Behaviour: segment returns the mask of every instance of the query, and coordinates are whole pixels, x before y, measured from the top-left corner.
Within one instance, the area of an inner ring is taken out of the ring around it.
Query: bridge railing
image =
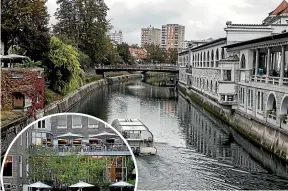
[[[158,70],[165,69],[178,69],[178,66],[170,64],[159,64],[157,65],[112,65],[100,66],[96,66],[95,69],[160,69]]]

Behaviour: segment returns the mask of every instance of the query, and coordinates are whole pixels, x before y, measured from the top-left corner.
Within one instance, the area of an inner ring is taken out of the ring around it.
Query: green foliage
[[[176,63],[176,62],[178,58],[178,53],[177,49],[168,49],[169,58],[168,62],[172,63]]]
[[[136,180],[132,179],[134,180],[130,179],[132,180],[128,180],[128,183],[135,185],[136,184]]]
[[[107,42],[107,38],[106,33],[110,27],[109,22],[106,18],[108,9],[107,5],[100,5],[94,0],[57,0],[57,4],[61,7],[56,10],[55,16],[59,21],[53,28],[54,34],[66,36],[72,41],[76,43],[76,47],[89,56],[94,64],[107,61],[110,46]]]
[[[135,168],[135,165],[133,160],[132,157],[127,157],[127,171],[128,173],[127,178],[129,179],[133,179],[133,175],[132,172]]]
[[[50,38],[48,25],[49,19],[48,11],[46,5],[45,7],[46,0],[35,0],[31,1],[15,0],[1,0],[1,40],[4,44],[4,55],[8,54],[8,51],[11,46],[15,45],[19,47],[25,51],[25,55],[31,57],[32,60],[42,60],[42,57],[46,55],[49,50],[49,40]]]
[[[28,159],[28,163],[30,168],[29,173],[29,177],[30,181],[34,182],[41,181],[45,182],[49,182],[55,186],[63,185],[69,185],[77,183],[80,180],[87,182],[100,187],[108,183],[104,179],[103,175],[106,169],[106,161],[102,159],[96,159],[90,158],[86,156],[81,156],[74,154],[69,154],[64,157],[59,155],[50,148],[40,148],[35,151],[29,150],[28,152],[30,156]]]
[[[129,51],[129,45],[127,43],[124,43],[117,45],[117,49],[119,53],[119,55],[124,62],[126,63],[130,63],[132,58]]]
[[[92,61],[90,57],[86,54],[83,52],[79,50],[78,49],[79,57],[79,61],[82,68],[84,69],[88,68],[92,66]]]
[[[50,87],[54,92],[64,94],[64,95],[77,89],[82,85],[82,81],[83,71],[80,66],[79,59],[79,55],[76,49],[69,45],[67,45],[62,42],[56,37],[52,37],[50,45],[49,60],[47,65],[49,72],[50,83]]]
[[[158,45],[150,44],[152,45],[146,45],[145,48],[147,51],[148,55],[148,59],[151,63],[152,61],[155,62],[161,63],[165,62],[166,54],[165,56],[165,51],[161,49],[162,48]]]

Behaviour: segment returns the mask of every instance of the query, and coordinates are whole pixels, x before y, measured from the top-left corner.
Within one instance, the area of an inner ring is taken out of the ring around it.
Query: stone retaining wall
[[[274,127],[266,123],[262,123],[247,116],[239,112],[234,112],[230,109],[226,108],[215,102],[206,97],[200,93],[193,90],[188,90],[183,84],[179,83],[178,86],[180,94],[187,100],[191,102],[192,101],[198,103],[211,113],[222,120],[230,125],[237,131],[243,135],[248,139],[261,146],[267,150],[273,153],[282,159],[288,162],[288,134],[285,130]]]

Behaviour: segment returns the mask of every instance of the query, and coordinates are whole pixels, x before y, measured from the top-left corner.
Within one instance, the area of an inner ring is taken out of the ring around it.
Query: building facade
[[[287,96],[288,92],[288,75],[287,42],[288,32],[287,34],[288,25],[286,21],[288,9],[288,3],[284,1],[260,24],[234,24],[231,22],[227,22],[226,33],[226,37],[211,41],[195,47],[191,45],[188,50],[180,52],[178,58],[178,63],[180,67],[179,74],[179,82],[192,91],[204,96],[206,101],[225,109],[238,112],[250,119],[254,119],[262,124],[267,124],[274,127],[288,130],[288,120],[287,116],[288,100]]]
[[[13,145],[5,161],[3,179],[5,190],[13,190],[17,191],[28,190],[27,185],[33,183],[29,174],[30,165],[26,162],[29,156],[27,149],[32,151],[40,147],[43,148],[47,148],[57,152],[61,156],[65,157],[68,153],[80,153],[90,159],[95,159],[99,158],[107,160],[106,168],[105,179],[111,182],[119,180],[127,181],[127,160],[130,160],[131,154],[128,148],[123,141],[118,135],[112,138],[106,137],[98,137],[98,135],[104,132],[115,134],[115,131],[96,120],[78,115],[62,115],[45,119],[35,124],[20,136]],[[77,137],[71,138],[66,137],[67,133],[72,134]]]
[[[161,43],[161,29],[155,28],[150,25],[150,27],[144,28],[141,29],[141,46],[144,47],[145,45],[149,45],[153,44],[156,45],[160,45]]]
[[[168,50],[169,49],[177,49],[182,50],[183,48],[183,43],[185,40],[185,26],[184,26],[177,24],[169,24],[165,25],[162,25],[161,36],[161,48]]]
[[[1,109],[3,111],[17,111],[24,112],[28,116],[34,116],[37,110],[44,108],[44,68],[27,68],[1,67],[1,80],[2,84],[1,89],[2,94]]]
[[[120,29],[119,31],[111,32],[106,35],[110,38],[111,42],[112,41],[118,44],[122,44],[123,42],[123,33]]]

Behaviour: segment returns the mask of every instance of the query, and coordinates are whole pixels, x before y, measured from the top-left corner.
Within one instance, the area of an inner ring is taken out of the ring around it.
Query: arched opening
[[[288,115],[288,96],[286,96],[283,100],[282,102],[280,112],[281,110],[281,114]]]
[[[214,51],[212,49],[211,54],[211,67],[214,67]]]
[[[276,112],[277,106],[275,97],[273,93],[271,93],[268,98],[267,103],[267,109],[266,109],[268,113],[275,115],[276,115]]]
[[[211,84],[210,89],[211,93],[213,90],[213,83],[211,79],[210,85]]]
[[[13,96],[13,109],[23,109],[25,105],[25,97],[22,93],[16,92],[14,92],[12,98]]]
[[[216,53],[216,67],[218,67],[219,63],[218,65],[219,61],[219,50],[217,48]]]
[[[204,57],[203,62],[204,60],[203,66],[206,67],[206,52],[204,52]]]
[[[215,85],[215,92],[217,95],[218,91],[218,82],[216,82]]]
[[[207,89],[209,92],[209,81],[207,79]]]
[[[202,53],[201,51],[200,60],[200,66],[202,67],[203,66],[202,59]]]
[[[208,50],[207,55],[207,67],[209,67],[210,63],[209,64],[210,59],[210,55]]]
[[[244,54],[242,54],[241,59],[240,68],[245,69],[246,67],[246,59]]]
[[[225,57],[224,47],[223,49],[222,47],[221,55],[221,59],[224,59]]]

